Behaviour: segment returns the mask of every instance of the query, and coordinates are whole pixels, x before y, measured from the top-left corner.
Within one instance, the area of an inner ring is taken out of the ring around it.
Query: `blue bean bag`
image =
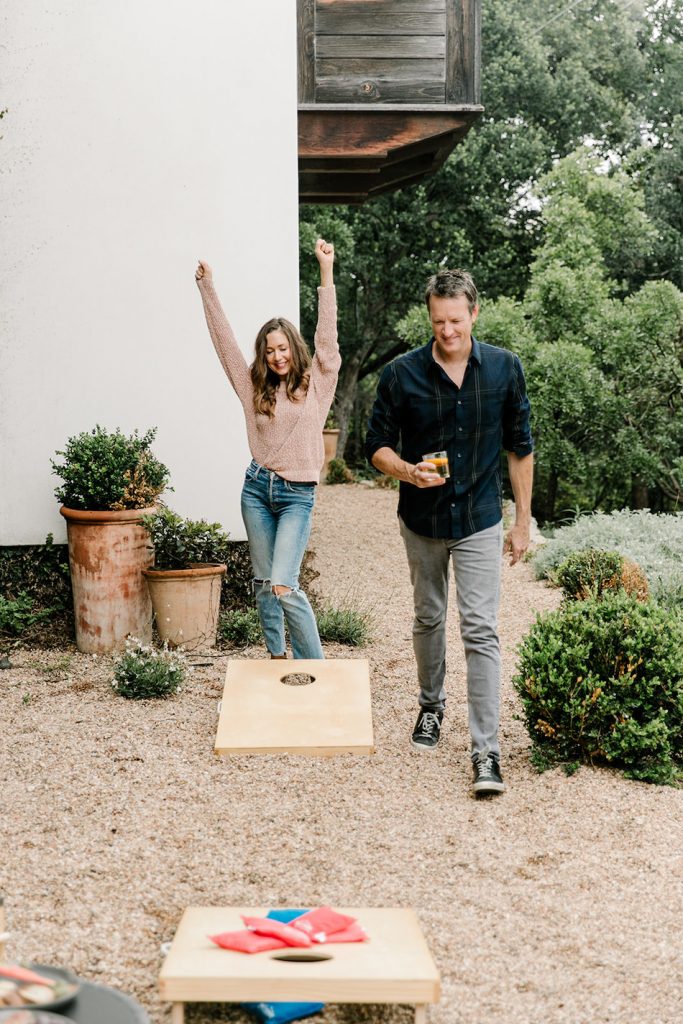
[[[255,1016],[257,1020],[269,1024],[283,1024],[308,1017],[324,1009],[325,1003],[284,1002],[268,1003],[261,1002],[257,1003],[241,1003],[242,1007]],[[283,923],[288,923],[305,912],[305,909],[285,909],[283,910],[272,910],[265,916]]]

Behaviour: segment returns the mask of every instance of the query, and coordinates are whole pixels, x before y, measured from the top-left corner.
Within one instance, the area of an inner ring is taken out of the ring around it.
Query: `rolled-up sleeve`
[[[526,389],[526,384],[522,366],[518,357],[513,355],[511,377],[504,411],[503,432],[503,446],[506,451],[512,452],[521,457],[531,454],[534,449],[530,426],[530,404]]]
[[[400,388],[394,364],[392,363],[384,368],[380,377],[376,397],[371,414],[365,444],[365,453],[370,464],[375,453],[383,447],[389,447],[396,452],[400,437],[400,422],[399,418]]]

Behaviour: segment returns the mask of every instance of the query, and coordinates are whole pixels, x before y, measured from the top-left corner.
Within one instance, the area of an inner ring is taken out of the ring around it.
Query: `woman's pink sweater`
[[[205,277],[198,281],[210,334],[220,361],[243,407],[250,451],[256,462],[292,482],[318,482],[324,459],[322,431],[333,400],[341,361],[337,339],[336,312],[336,295],[334,286],[318,288],[319,310],[310,380],[308,392],[295,392],[296,402],[287,398],[285,383],[281,382],[276,394],[276,403],[273,417],[256,413],[253,401],[253,387],[247,362],[237,344],[234,334],[222,308],[212,282]]]

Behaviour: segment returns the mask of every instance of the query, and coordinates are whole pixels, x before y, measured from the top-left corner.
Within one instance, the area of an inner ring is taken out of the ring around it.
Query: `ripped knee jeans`
[[[323,659],[323,654],[314,613],[305,594],[299,587],[299,572],[310,533],[315,494],[315,484],[290,482],[252,460],[247,469],[241,497],[241,510],[247,533],[254,576],[253,586],[259,617],[269,652],[275,656],[285,653],[285,621],[289,633],[293,657],[297,659]]]

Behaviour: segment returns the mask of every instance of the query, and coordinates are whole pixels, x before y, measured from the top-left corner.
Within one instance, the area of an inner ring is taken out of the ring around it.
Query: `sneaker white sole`
[[[440,741],[436,744],[432,746],[428,746],[424,744],[416,742],[411,737],[410,743],[412,748],[421,752],[432,753],[438,748]]]
[[[495,782],[478,782],[472,784],[471,791],[476,794],[497,793],[505,792],[505,784],[502,782],[499,783]]]

